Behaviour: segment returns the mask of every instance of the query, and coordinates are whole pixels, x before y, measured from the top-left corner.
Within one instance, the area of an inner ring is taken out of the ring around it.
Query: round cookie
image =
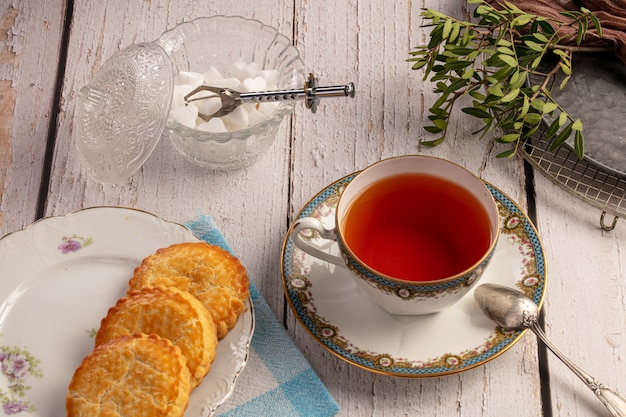
[[[66,400],[66,417],[154,417],[161,416],[176,417],[183,416],[188,404],[191,390],[190,375],[185,359],[180,350],[168,340],[152,335],[140,334],[120,337],[97,347],[83,359],[82,363],[76,370],[69,385]]]
[[[218,342],[216,328],[208,309],[195,297],[189,293],[174,287],[152,287],[128,292],[128,296],[118,300],[115,306],[110,308],[106,317],[101,321],[101,325],[95,337],[95,345],[97,346],[119,337],[137,333],[154,334],[171,341],[180,348],[187,361],[187,365],[190,371],[192,386],[197,386],[208,372],[215,357]]]
[[[236,257],[219,247],[202,242],[188,242],[174,245],[160,249],[143,260],[141,265],[136,268],[133,276],[129,282],[129,290],[136,290],[143,287],[164,286],[173,286],[189,292],[198,298],[209,310],[216,325],[218,339],[222,339],[235,324],[240,314],[245,308],[245,301],[249,296],[249,280],[245,269]]]

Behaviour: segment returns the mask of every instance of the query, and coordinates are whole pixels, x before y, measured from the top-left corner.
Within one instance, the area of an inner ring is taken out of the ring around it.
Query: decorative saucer
[[[473,289],[452,307],[440,313],[418,316],[401,316],[388,314],[360,293],[347,270],[314,258],[295,247],[288,233],[283,246],[281,264],[284,291],[291,308],[300,322],[324,348],[349,363],[370,371],[391,376],[414,377],[434,377],[461,372],[481,365],[495,358],[515,344],[526,331],[505,331],[484,316],[473,299]],[[493,258],[479,283],[497,283],[520,289],[541,307],[545,293],[546,283],[545,257],[539,237],[531,221],[513,201],[498,189],[486,183],[497,203],[501,220],[500,235]],[[301,210],[298,217],[316,217],[328,228],[335,224],[335,209],[342,190],[357,174],[352,174],[332,184],[320,192]],[[338,253],[336,245],[312,235],[308,239],[325,250]]]
[[[75,212],[65,216],[44,218],[23,230],[7,235],[0,240],[0,372],[0,415],[26,415],[36,417],[53,417],[65,415],[65,396],[72,376],[84,357],[93,350],[94,336],[109,308],[125,295],[129,279],[143,258],[171,244],[197,240],[188,228],[139,210],[113,207],[96,207]],[[246,303],[247,308],[231,331],[218,345],[216,358],[208,375],[192,393],[185,417],[207,417],[230,396],[238,376],[246,363],[254,325],[254,312],[250,298]]]

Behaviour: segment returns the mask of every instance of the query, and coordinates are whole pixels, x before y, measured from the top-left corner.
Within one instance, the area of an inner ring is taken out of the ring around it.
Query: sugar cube
[[[218,117],[210,119],[208,122],[205,122],[198,124],[197,129],[203,131],[215,133],[223,133],[228,131],[221,118]]]
[[[258,75],[266,80],[266,83],[268,87],[268,89],[276,89],[278,88],[279,78],[279,72],[276,70],[261,70]]]
[[[236,108],[233,112],[221,117],[214,117],[207,122],[200,118],[198,114],[211,115],[218,111],[222,106],[220,98],[197,100],[185,105],[184,97],[200,85],[204,85],[222,88],[229,88],[243,93],[272,90],[278,89],[279,74],[278,70],[262,70],[257,62],[248,62],[240,57],[228,67],[224,74],[212,65],[202,73],[191,71],[181,71],[176,75],[170,112],[170,116],[179,123],[190,128],[208,132],[222,132],[233,131],[247,128],[264,120],[280,105],[276,102],[254,103],[247,103]],[[212,96],[217,94],[207,91],[201,91],[194,95],[194,98]]]
[[[249,115],[247,111],[243,107],[239,106],[235,110],[221,118],[224,124],[229,131],[233,131],[243,129],[248,127],[249,123]]]
[[[257,76],[258,77],[244,79],[241,83],[237,88],[237,91],[242,92],[256,92],[263,91],[267,90],[267,83],[263,77]]]
[[[196,120],[198,116],[198,108],[194,106],[188,105],[190,106],[175,107],[170,110],[170,115],[179,123],[183,125],[192,129],[196,127]]]
[[[217,68],[211,65],[203,74],[204,83],[208,85],[212,85],[211,83],[215,80],[216,80],[224,78],[220,72]]]
[[[176,78],[175,84],[181,85],[182,84],[186,84],[191,85],[193,89],[197,87],[202,84],[204,79],[203,75],[197,72],[185,71],[180,71]]]
[[[212,115],[218,111],[219,111],[222,105],[220,97],[217,94],[209,92],[202,92],[198,93],[198,97],[207,97],[206,99],[198,100],[190,103],[198,108],[199,113],[206,115]]]
[[[212,81],[212,82],[211,86],[215,87],[226,88],[236,89],[239,86],[240,82],[238,78],[234,77],[230,77],[228,78],[216,79]]]
[[[185,95],[186,95],[192,91],[192,86],[188,84],[183,84],[179,85],[174,85],[173,92],[172,104],[172,108],[177,107],[181,107],[185,105],[184,99]]]

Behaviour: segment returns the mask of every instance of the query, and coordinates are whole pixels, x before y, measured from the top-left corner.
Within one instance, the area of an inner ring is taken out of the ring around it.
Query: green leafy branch
[[[580,159],[584,153],[583,127],[580,120],[572,118],[552,97],[551,92],[559,74],[562,78],[558,88],[563,88],[571,77],[573,49],[561,46],[560,30],[566,26],[576,27],[576,44],[581,45],[591,24],[601,38],[602,34],[599,20],[587,9],[560,13],[572,21],[558,21],[527,13],[508,2],[503,2],[498,10],[483,0],[468,0],[468,3],[477,5],[474,12],[475,23],[458,20],[432,9],[423,9],[422,16],[431,22],[426,27],[432,27],[429,44],[415,47],[410,53],[413,70],[424,69],[424,80],[433,81],[438,98],[429,110],[429,119],[433,124],[424,127],[429,132],[440,136],[423,144],[434,146],[445,140],[450,115],[458,99],[466,95],[472,96],[472,106],[460,109],[465,113],[483,120],[484,126],[473,134],[484,136],[489,132],[498,131],[497,142],[509,144],[511,148],[496,156],[509,158],[515,155],[520,143],[538,130],[544,118],[552,120],[546,131],[547,138],[554,138],[551,146],[554,151],[573,135],[575,152]],[[554,65],[545,70],[545,58],[550,58]]]

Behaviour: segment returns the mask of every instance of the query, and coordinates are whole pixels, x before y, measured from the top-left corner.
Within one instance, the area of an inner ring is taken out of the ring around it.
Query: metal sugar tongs
[[[353,83],[341,86],[317,87],[317,81],[311,72],[302,89],[280,90],[256,92],[238,92],[229,88],[224,88],[202,85],[196,88],[188,94],[184,96],[185,105],[195,101],[220,98],[221,102],[221,107],[217,111],[210,115],[201,114],[197,115],[204,120],[207,121],[214,117],[220,117],[230,113],[243,103],[257,103],[304,99],[306,107],[315,113],[319,99],[325,97],[349,97],[353,98],[355,94],[355,88]],[[210,91],[215,95],[195,96],[202,91]]]

